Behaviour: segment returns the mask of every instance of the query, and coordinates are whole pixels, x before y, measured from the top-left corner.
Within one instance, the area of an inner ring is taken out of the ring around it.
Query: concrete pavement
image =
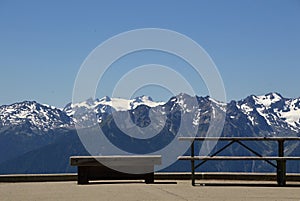
[[[257,201],[261,200],[266,201],[300,201],[300,186],[276,187],[274,182],[258,182],[235,181],[233,184],[232,181],[204,181],[207,185],[192,187],[189,181],[180,181],[158,181],[154,184],[145,184],[141,182],[136,182],[130,181],[126,182],[122,181],[118,182],[97,182],[87,185],[77,185],[75,181],[65,182],[41,182],[19,183],[0,183],[0,201],[13,201],[58,200],[70,200],[75,201],[92,200],[115,201],[138,201],[142,200],[149,201],[172,201],[176,200],[188,201],[186,200],[194,201],[198,200],[213,201],[238,201],[242,200],[249,201]],[[256,184],[264,184],[259,186]]]

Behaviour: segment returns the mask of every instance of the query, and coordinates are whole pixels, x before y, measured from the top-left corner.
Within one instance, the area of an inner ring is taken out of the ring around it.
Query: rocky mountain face
[[[143,96],[130,100],[106,97],[94,100],[90,99],[81,103],[68,104],[65,108],[61,109],[31,101],[26,101],[9,105],[0,106],[0,152],[2,156],[0,160],[0,173],[36,173],[69,172],[76,171],[68,166],[68,156],[73,155],[84,155],[88,154],[77,135],[75,126],[80,129],[99,125],[108,139],[115,145],[127,151],[138,154],[149,153],[162,148],[172,141],[174,137],[183,136],[196,132],[198,136],[207,136],[209,126],[212,118],[219,118],[218,114],[223,111],[226,116],[222,136],[246,136],[250,137],[259,136],[300,136],[300,98],[285,98],[275,92],[261,96],[252,95],[242,100],[228,103],[221,103],[209,97],[192,97],[186,94],[180,94],[173,97],[166,103],[153,101],[150,97]],[[263,162],[251,161],[231,162],[227,161],[219,163],[210,162],[202,167],[199,171],[275,171]],[[250,142],[249,146],[254,147],[256,151],[265,155],[277,155],[277,143],[267,142]],[[238,145],[234,145],[223,152],[224,155],[249,155],[248,151]],[[300,155],[300,147],[299,142],[286,142],[286,155]],[[166,170],[171,171],[189,171],[189,164],[184,162],[178,162]],[[300,165],[294,162],[287,166],[290,171],[300,172]],[[126,135],[127,132],[137,132],[146,139],[139,139]],[[158,133],[155,137],[147,138],[152,133]],[[221,142],[217,144],[216,149],[225,144]],[[199,143],[199,150],[202,144]],[[56,166],[52,164],[61,164]],[[147,127],[150,129],[142,129]]]

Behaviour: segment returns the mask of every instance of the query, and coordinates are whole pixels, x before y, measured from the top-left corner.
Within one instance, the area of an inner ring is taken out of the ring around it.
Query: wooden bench
[[[214,137],[198,137],[194,138],[190,137],[180,137],[179,140],[186,141],[192,141],[191,148],[191,156],[179,156],[177,160],[187,160],[191,161],[192,177],[192,185],[195,186],[195,170],[206,162],[210,160],[261,160],[265,161],[277,169],[277,182],[279,186],[286,186],[286,161],[291,160],[300,160],[300,157],[290,157],[284,156],[284,142],[290,140],[290,141],[295,140],[293,141],[300,140],[300,137],[222,137],[218,138]],[[195,156],[195,150],[194,145],[195,141],[205,141],[203,140],[214,141],[229,141],[229,143],[215,153],[210,156]],[[244,141],[278,141],[278,156],[263,156],[258,153],[253,149],[241,142]],[[256,156],[216,156],[230,146],[235,143],[237,143],[245,148]],[[196,166],[195,161],[203,161]],[[276,161],[277,164],[272,163],[272,161]]]
[[[90,180],[135,180],[144,179],[146,183],[154,183],[154,165],[161,165],[161,156],[157,155],[130,155],[128,156],[74,156],[70,157],[70,162],[71,166],[78,166],[78,184],[88,184]]]

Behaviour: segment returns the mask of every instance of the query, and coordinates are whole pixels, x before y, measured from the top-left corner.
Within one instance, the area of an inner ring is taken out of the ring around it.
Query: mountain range
[[[129,100],[118,98],[105,97],[101,99],[89,99],[80,103],[69,103],[63,108],[58,108],[33,101],[28,101],[0,106],[0,151],[1,155],[0,162],[0,174],[23,173],[56,173],[73,172],[77,170],[69,166],[68,159],[70,155],[85,155],[89,154],[80,141],[75,128],[83,129],[99,125],[107,137],[111,142],[124,150],[138,154],[148,153],[162,148],[176,137],[180,136],[178,132],[188,133],[196,131],[198,136],[207,136],[210,120],[215,117],[216,110],[226,111],[225,122],[221,136],[240,136],[244,137],[267,136],[300,136],[300,98],[285,98],[277,93],[271,93],[259,96],[251,95],[242,100],[223,103],[208,97],[193,97],[183,93],[170,98],[167,102],[155,102],[150,97],[142,96]],[[227,161],[219,163],[212,162],[201,167],[200,171],[241,171],[254,172],[275,171],[273,167],[269,167],[267,163],[256,161],[247,161],[231,162]],[[125,134],[124,130],[133,131],[129,124],[129,119],[140,128],[139,132],[146,137],[151,134],[141,129],[152,125],[148,131],[159,131],[158,135],[147,140],[136,139]],[[256,151],[264,155],[277,155],[277,143],[267,142],[250,142],[248,146],[255,147]],[[286,142],[285,155],[300,155],[300,142]],[[242,147],[235,145],[225,150],[224,155],[250,155]],[[177,162],[164,171],[189,171],[189,164],[185,162]],[[287,165],[289,172],[300,172],[300,166],[299,162],[292,162]],[[183,119],[188,122],[183,124],[184,128],[179,129]],[[190,114],[188,119],[183,118],[183,114]],[[222,146],[221,142],[217,144],[216,149]],[[197,107],[190,102],[197,102]],[[121,123],[115,120],[122,119]]]

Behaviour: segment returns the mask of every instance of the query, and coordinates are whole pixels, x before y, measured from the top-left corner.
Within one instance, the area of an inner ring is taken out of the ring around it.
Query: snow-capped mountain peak
[[[96,108],[100,106],[110,106],[113,110],[118,111],[124,111],[134,109],[138,106],[141,105],[145,105],[150,107],[154,107],[165,104],[163,103],[165,102],[156,102],[151,99],[151,97],[145,96],[136,97],[136,98],[129,100],[121,98],[111,98],[107,96],[106,96],[98,100],[94,100],[92,103],[90,99],[86,101],[79,103],[68,105],[68,107],[64,109],[67,110],[71,108],[85,107],[86,108]]]
[[[44,105],[38,103],[34,101],[23,101],[25,102],[16,103],[9,105],[4,105],[0,107],[0,129],[3,129],[7,127],[27,125],[33,130],[47,131],[59,128],[64,128],[62,127],[68,128],[72,122],[69,116],[68,116],[61,110],[52,106]]]
[[[149,107],[155,107],[165,104],[165,102],[157,102],[153,101],[153,99],[151,97],[147,96],[140,96],[135,98],[131,100],[130,101],[130,105],[131,109],[135,109],[137,106],[141,105],[145,105]]]
[[[110,102],[111,100],[111,98],[107,96],[106,96],[102,98],[98,101],[101,102]]]
[[[80,108],[84,108],[89,110],[93,110],[97,112],[106,113],[110,113],[114,111],[126,111],[134,109],[140,105],[145,105],[149,107],[154,107],[165,104],[164,102],[156,102],[151,99],[151,97],[147,96],[142,96],[129,100],[121,98],[111,98],[107,96],[106,96],[100,99],[93,100],[93,101],[90,99],[86,101],[80,102],[82,103],[69,104],[64,108],[64,112],[65,110],[69,116],[70,116],[74,115],[75,111],[79,109]]]
[[[253,96],[253,100],[254,99],[256,104],[259,105],[263,105],[265,107],[269,107],[273,104],[282,100],[283,98],[280,94],[276,93],[269,93],[269,94],[258,96]]]
[[[291,99],[283,98],[280,94],[276,93],[269,93],[269,94],[258,96],[250,96],[245,99],[241,101],[237,102],[237,106],[247,117],[251,121],[252,125],[259,125],[261,121],[259,117],[262,117],[268,125],[273,127],[276,130],[288,130],[290,129],[297,132],[300,132],[300,99]]]

